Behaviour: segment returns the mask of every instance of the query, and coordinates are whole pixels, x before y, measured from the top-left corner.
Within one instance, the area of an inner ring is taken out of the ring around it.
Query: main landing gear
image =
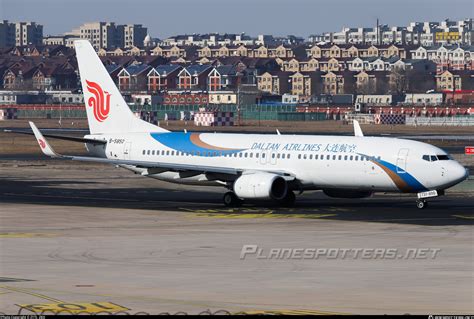
[[[279,201],[281,205],[288,207],[290,207],[294,205],[296,198],[296,197],[293,191],[289,190],[286,195],[283,199]]]
[[[235,194],[234,192],[230,191],[226,193],[225,193],[223,197],[223,201],[225,206],[228,207],[239,207],[243,204],[243,200],[239,199]],[[278,201],[280,205],[289,207],[294,205],[296,198],[296,197],[293,191],[288,191],[288,192],[284,198]]]
[[[225,206],[230,207],[237,207],[241,206],[243,201],[236,196],[234,192],[230,192],[225,193],[223,197],[223,201]]]

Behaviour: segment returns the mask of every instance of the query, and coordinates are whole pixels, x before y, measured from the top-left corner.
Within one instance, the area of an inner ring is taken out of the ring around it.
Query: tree
[[[407,73],[405,69],[396,68],[391,71],[390,76],[390,82],[389,89],[391,93],[396,94],[402,94],[407,91],[408,87],[408,80]]]

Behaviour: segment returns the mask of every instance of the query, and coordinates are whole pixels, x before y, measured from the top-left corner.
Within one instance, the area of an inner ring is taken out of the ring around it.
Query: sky
[[[225,33],[244,33],[254,36],[261,34],[286,35],[291,34],[305,37],[309,35],[332,31],[340,31],[342,27],[366,27],[375,26],[378,17],[381,24],[404,26],[413,21],[440,21],[445,19],[458,20],[474,17],[474,1],[470,0],[125,0],[0,0],[0,20],[21,21],[34,21],[44,25],[43,35],[55,35],[70,31],[85,22],[106,21],[122,24],[134,23],[146,26],[151,37],[165,38],[170,35],[214,32]]]

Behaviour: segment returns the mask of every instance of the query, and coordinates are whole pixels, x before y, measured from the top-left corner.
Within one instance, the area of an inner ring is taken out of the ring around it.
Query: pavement
[[[317,191],[298,196],[296,207],[280,208],[265,202],[249,203],[240,208],[231,209],[223,207],[221,200],[224,189],[176,185],[145,178],[111,166],[46,160],[34,156],[26,159],[2,159],[0,163],[0,313],[78,312],[123,311],[130,313],[145,312],[154,314],[184,312],[197,315],[201,311],[235,313],[364,314],[465,314],[474,312],[474,239],[473,232],[474,182],[472,178],[447,191],[446,196],[432,200],[427,210],[416,210],[414,196],[381,194],[365,199],[332,199]],[[396,249],[396,258],[378,255],[334,257],[323,253],[318,257],[298,258],[299,255],[270,257],[271,253],[282,249],[331,251],[344,249],[370,251]],[[408,255],[421,249],[437,252],[436,256]],[[250,247],[258,249],[258,253],[250,253],[241,258],[242,252]]]

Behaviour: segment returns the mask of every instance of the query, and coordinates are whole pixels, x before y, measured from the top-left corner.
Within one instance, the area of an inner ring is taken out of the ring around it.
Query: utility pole
[[[379,20],[377,17],[376,24],[376,39],[377,45],[380,45],[379,34],[380,30],[379,29]]]
[[[241,88],[240,80],[238,84],[237,97],[237,122],[238,126],[241,126],[241,92],[240,90]]]

